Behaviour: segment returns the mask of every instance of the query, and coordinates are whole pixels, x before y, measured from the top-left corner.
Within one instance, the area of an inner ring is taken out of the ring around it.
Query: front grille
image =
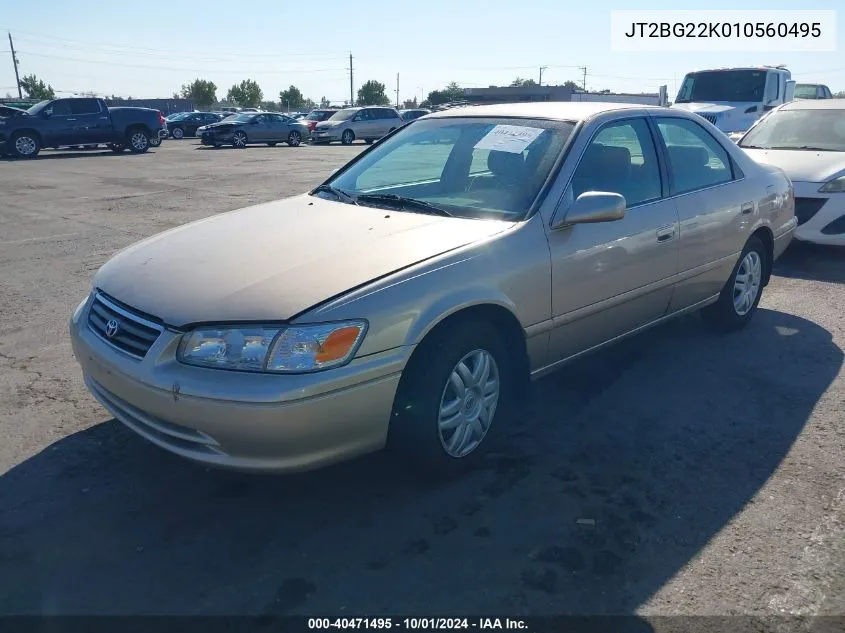
[[[110,345],[132,356],[140,359],[144,358],[147,353],[164,329],[162,325],[156,323],[143,316],[130,308],[121,305],[98,291],[91,305],[88,316],[88,326],[97,336]]]
[[[821,233],[827,235],[840,235],[845,233],[845,214],[825,226],[821,229]]]
[[[717,117],[713,115],[712,115],[700,115],[700,116],[712,124],[716,125]]]
[[[795,197],[795,215],[798,221],[799,226],[809,221],[822,207],[826,203],[827,199],[823,198],[811,198]]]

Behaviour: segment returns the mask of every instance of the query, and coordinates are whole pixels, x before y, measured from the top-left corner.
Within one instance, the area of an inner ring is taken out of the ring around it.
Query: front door
[[[583,152],[556,214],[565,214],[567,207],[585,191],[617,192],[626,198],[625,218],[605,223],[572,225],[549,232],[552,267],[552,310],[554,325],[550,340],[550,361],[554,362],[586,350],[651,322],[666,314],[678,265],[678,219],[673,202],[668,197],[653,136],[654,131],[644,116],[610,121],[599,128]]]
[[[44,143],[45,147],[56,147],[71,144],[82,144],[75,136],[77,119],[72,113],[70,99],[60,99],[55,101],[43,111],[42,116],[47,120],[42,129]]]

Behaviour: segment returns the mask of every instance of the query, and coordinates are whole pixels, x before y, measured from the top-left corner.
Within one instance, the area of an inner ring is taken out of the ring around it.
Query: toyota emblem
[[[116,319],[111,319],[106,323],[105,332],[107,337],[112,338],[116,335],[119,330],[120,326],[120,322]]]

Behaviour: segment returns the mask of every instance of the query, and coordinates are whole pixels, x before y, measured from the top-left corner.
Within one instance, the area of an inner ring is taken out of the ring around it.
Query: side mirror
[[[45,109],[42,113],[43,118],[50,118],[52,115],[52,109]]]
[[[617,193],[594,191],[588,191],[580,195],[561,219],[555,218],[552,228],[557,229],[576,224],[599,223],[614,221],[624,218],[626,206],[625,198]]]

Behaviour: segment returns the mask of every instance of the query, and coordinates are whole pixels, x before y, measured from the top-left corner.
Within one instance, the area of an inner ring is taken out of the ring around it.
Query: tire
[[[425,475],[448,478],[473,466],[486,452],[497,429],[504,425],[516,400],[515,363],[511,362],[502,338],[494,327],[479,321],[465,321],[440,332],[435,332],[421,344],[404,373],[394,403],[388,435],[388,449],[404,463],[412,463]],[[483,388],[475,386],[461,401],[455,384],[471,384],[477,368],[484,375],[483,366],[476,363],[486,358],[488,380]],[[456,429],[450,426],[458,415],[465,420],[468,410],[472,421],[464,423]],[[468,372],[458,369],[462,364]],[[497,386],[490,385],[497,379]]]
[[[770,263],[768,253],[761,239],[753,235],[747,242],[731,275],[722,290],[717,302],[702,309],[701,316],[707,324],[718,331],[727,332],[738,330],[746,326],[755,313],[762,295],[764,280]]]
[[[222,144],[220,143],[213,143],[212,146],[214,149],[218,149],[222,147]]]
[[[355,138],[355,133],[350,129],[346,129],[343,133],[341,137],[341,143],[344,145],[350,145],[354,142]]]
[[[302,141],[302,137],[300,133],[296,131],[291,131],[288,137],[287,144],[291,147],[298,147]]]
[[[127,142],[126,144],[130,151],[137,154],[146,153],[150,146],[149,135],[145,130],[136,127],[127,131]]]
[[[159,135],[155,135],[149,138],[149,143],[150,147],[156,148],[160,146],[162,141],[160,136]]]
[[[234,133],[232,143],[233,147],[240,149],[245,148],[248,142],[248,138],[245,132],[239,130]]]
[[[373,139],[365,139],[365,143],[368,145],[371,145],[373,143]]]
[[[10,140],[10,144],[13,155],[18,158],[27,159],[35,158],[40,151],[41,147],[40,140],[36,134],[24,131],[18,132],[12,135]]]
[[[266,145],[270,147],[274,147],[279,143],[275,142],[267,142]]]
[[[127,147],[123,144],[113,143],[108,146],[112,151],[116,153],[120,153],[124,151]]]
[[[185,134],[183,129],[179,127],[176,127],[171,130],[171,136],[175,139],[183,139]]]

